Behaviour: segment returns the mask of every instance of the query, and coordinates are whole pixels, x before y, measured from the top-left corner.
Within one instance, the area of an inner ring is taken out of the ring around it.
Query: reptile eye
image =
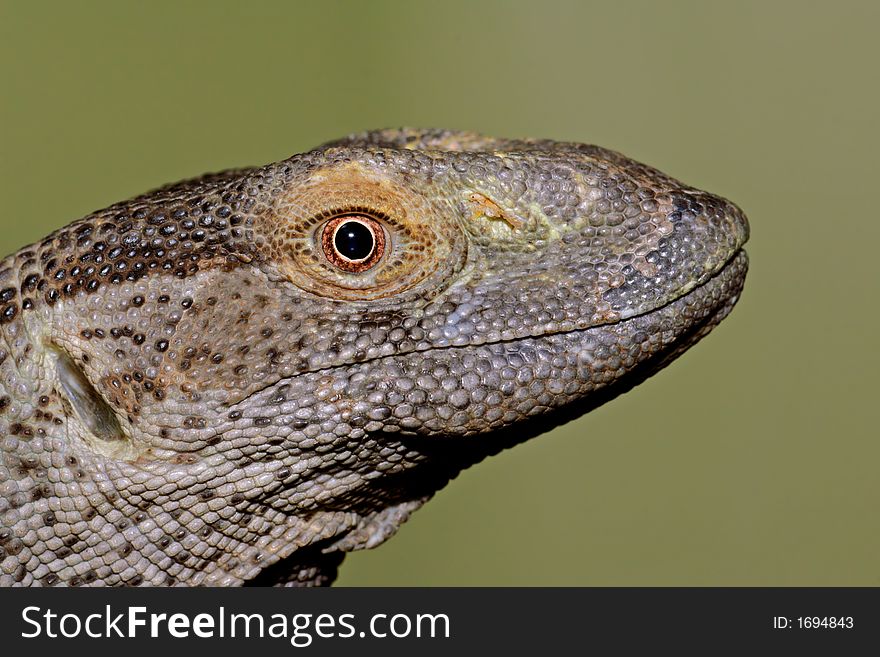
[[[348,273],[359,273],[368,270],[377,264],[384,254],[386,241],[385,233],[380,223],[370,216],[359,214],[346,214],[331,219],[323,229],[321,240],[324,255],[334,266]]]

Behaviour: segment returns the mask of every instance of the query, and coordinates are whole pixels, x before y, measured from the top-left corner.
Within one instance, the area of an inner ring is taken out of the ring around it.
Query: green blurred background
[[[281,2],[1,2],[0,7],[0,253],[11,251],[84,214],[159,184],[211,170],[276,160],[352,131],[397,125],[434,126],[599,143],[740,203],[752,220],[751,269],[741,304],[714,333],[669,368],[625,396],[570,424],[468,470],[424,508],[386,546],[348,557],[338,583],[347,585],[880,585],[880,498],[878,416],[878,165],[878,3],[741,2],[723,3]]]

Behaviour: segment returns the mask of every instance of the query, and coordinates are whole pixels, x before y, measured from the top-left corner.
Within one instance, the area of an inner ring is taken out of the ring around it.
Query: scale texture
[[[541,140],[507,140],[451,131],[402,129],[355,135],[265,167],[225,172],[175,184],[87,216],[0,262],[0,585],[319,585],[331,583],[346,552],[380,545],[420,506],[464,468],[607,401],[652,374],[701,338],[728,314],[740,295],[747,268],[748,223],[738,207],[607,149]]]

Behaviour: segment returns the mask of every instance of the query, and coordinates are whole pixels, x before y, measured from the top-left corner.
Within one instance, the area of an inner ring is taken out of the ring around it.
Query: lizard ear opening
[[[67,400],[75,413],[90,434],[84,437],[89,445],[98,452],[114,458],[129,458],[133,449],[131,443],[124,432],[116,415],[110,406],[94,387],[82,369],[67,352],[59,348],[55,348],[57,377]]]

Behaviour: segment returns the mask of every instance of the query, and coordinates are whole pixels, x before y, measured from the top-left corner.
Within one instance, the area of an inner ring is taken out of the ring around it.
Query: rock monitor
[[[465,467],[599,405],[652,374],[699,340],[729,313],[740,294],[747,268],[748,221],[737,206],[611,151],[594,146],[539,140],[509,140],[453,131],[403,129],[354,135],[269,166],[219,173],[168,186],[85,217],[1,261],[0,283],[0,585],[319,585],[331,583],[346,552],[380,545],[421,505]]]

